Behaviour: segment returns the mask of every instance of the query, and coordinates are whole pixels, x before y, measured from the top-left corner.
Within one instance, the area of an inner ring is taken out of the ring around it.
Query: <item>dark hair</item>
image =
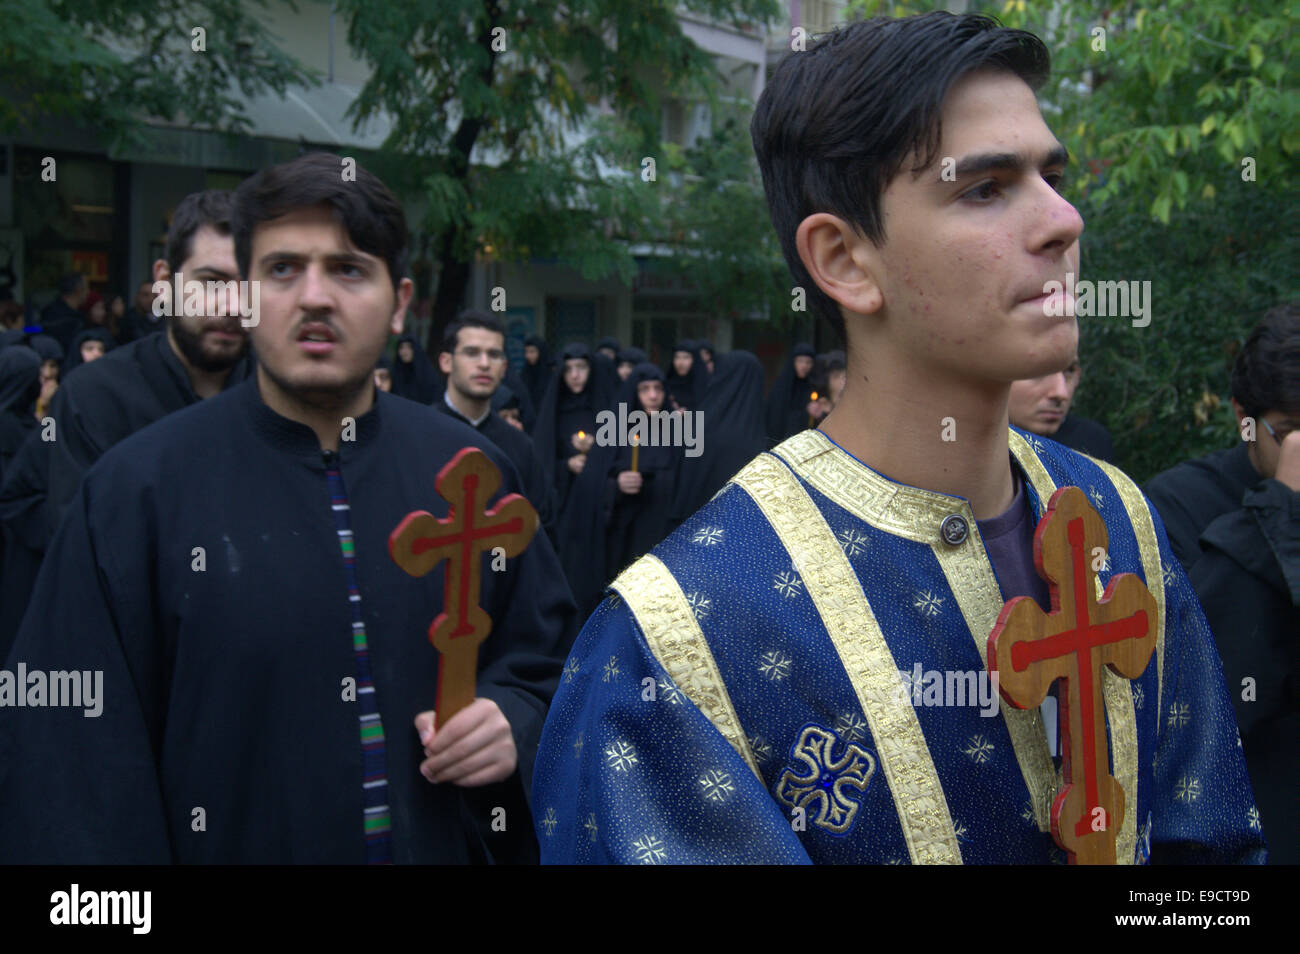
[[[884,241],[881,195],[914,153],[918,158],[913,175],[934,163],[941,141],[940,111],[949,89],[966,74],[984,67],[1010,71],[1036,91],[1050,74],[1050,53],[1032,33],[1005,28],[989,17],[936,12],[899,19],[878,17],[844,26],[822,38],[805,52],[788,53],[761,94],[750,129],[773,224],[794,279],[805,289],[816,313],[829,320],[842,341],[848,342],[839,305],[818,288],[798,256],[795,237],[800,222],[813,213],[828,212],[848,222],[878,246]]]
[[[1246,414],[1256,418],[1270,410],[1279,410],[1291,415],[1300,414],[1300,304],[1286,303],[1270,309],[1251,332],[1234,362],[1231,379],[1231,394],[1241,405]]]
[[[232,220],[236,260],[242,277],[248,278],[250,267],[252,234],[256,226],[299,209],[323,204],[328,205],[356,248],[385,262],[395,291],[407,273],[409,237],[403,210],[394,195],[380,179],[356,164],[355,179],[344,179],[344,158],[327,152],[305,154],[282,164],[263,169],[239,185],[234,194]]]
[[[504,340],[506,333],[504,327],[498,319],[490,313],[476,309],[467,309],[460,312],[452,322],[445,329],[441,345],[440,352],[454,353],[458,343],[458,336],[460,331],[465,328],[481,328],[491,332],[501,334]]]
[[[85,276],[77,272],[71,272],[62,276],[59,281],[57,287],[59,296],[65,296],[73,294],[79,289],[85,280]]]
[[[165,257],[170,272],[175,276],[192,253],[193,236],[202,226],[210,227],[223,236],[231,235],[231,204],[232,194],[227,190],[208,190],[189,194],[178,204],[173,214],[166,238]]]

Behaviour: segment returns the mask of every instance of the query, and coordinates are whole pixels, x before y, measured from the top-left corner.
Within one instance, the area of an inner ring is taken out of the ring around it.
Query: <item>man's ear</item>
[[[1230,398],[1231,405],[1237,420],[1239,429],[1246,414],[1244,408],[1237,400],[1236,398]]]
[[[819,288],[833,300],[853,313],[873,314],[884,305],[883,294],[877,278],[881,266],[873,245],[850,224],[830,213],[816,213],[805,218],[798,227],[796,234],[796,247],[801,261]]]
[[[439,366],[440,370],[444,376],[449,376],[452,370],[452,355],[445,351],[440,351],[438,358]]]
[[[404,278],[399,281],[395,298],[394,310],[390,320],[390,332],[394,335],[401,335],[404,328],[406,310],[413,296],[413,281],[408,278]]]

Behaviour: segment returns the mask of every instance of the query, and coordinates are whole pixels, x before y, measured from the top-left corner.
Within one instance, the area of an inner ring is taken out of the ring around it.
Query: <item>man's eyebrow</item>
[[[359,252],[343,252],[324,255],[325,261],[331,264],[370,264],[376,260],[372,257]],[[308,257],[302,253],[283,250],[273,250],[258,258],[258,264],[263,265],[273,261],[279,261],[302,262]]]
[[[963,157],[955,166],[955,176],[962,177],[994,170],[1013,172],[1023,172],[1027,165],[1026,156],[1020,153],[982,153]],[[1042,156],[1037,168],[1068,165],[1069,160],[1068,149],[1058,144]]]
[[[206,264],[202,264],[187,270],[187,274],[199,274],[230,275],[237,274],[237,269],[231,270],[214,265]]]

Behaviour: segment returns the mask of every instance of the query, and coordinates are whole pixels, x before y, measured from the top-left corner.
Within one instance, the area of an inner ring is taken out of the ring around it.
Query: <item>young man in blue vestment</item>
[[[622,572],[576,642],[543,731],[532,800],[544,862],[641,862],[1049,863],[1067,860],[1050,835],[1050,810],[1061,781],[1054,707],[1019,709],[1001,701],[985,675],[988,637],[1006,600],[1025,595],[1050,611],[1048,588],[1033,567],[1033,530],[1057,487],[1080,486],[1105,523],[1109,540],[1098,578],[1133,572],[1156,600],[1156,647],[1143,674],[1130,682],[1105,669],[1101,684],[1112,772],[1124,790],[1124,810],[1112,821],[1119,862],[1260,862],[1265,850],[1223,675],[1206,622],[1153,509],[1119,470],[1007,425],[1010,383],[1062,370],[1076,353],[1077,325],[1044,290],[1078,268],[1082,219],[1058,191],[1068,157],[1041,117],[1034,94],[1049,73],[1049,56],[1038,38],[979,17],[936,13],[902,20],[876,19],[847,26],[780,65],[757,106],[751,130],[774,223],[796,281],[847,342],[848,384],[820,430],[801,433],[752,461],[672,536]]]

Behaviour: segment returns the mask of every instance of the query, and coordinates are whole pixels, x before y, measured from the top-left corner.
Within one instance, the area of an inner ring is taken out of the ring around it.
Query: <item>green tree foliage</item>
[[[159,3],[155,0],[0,0],[0,131],[10,134],[31,129],[50,118],[67,118],[104,136],[111,145],[132,141],[142,122],[150,119],[177,120],[228,132],[245,131],[250,124],[243,110],[244,98],[270,91],[283,94],[290,85],[314,84],[316,78],[283,52],[259,20],[259,10],[266,8],[266,0],[214,0]]]
[[[369,0],[340,0],[338,7],[348,21],[348,43],[374,72],[350,111],[358,122],[382,114],[395,124],[385,145],[385,176],[417,188],[425,201],[422,230],[432,235],[440,275],[433,307],[435,335],[461,305],[473,258],[487,253],[504,259],[557,258],[575,263],[585,275],[633,275],[634,263],[622,231],[651,213],[650,194],[625,188],[641,171],[641,157],[659,157],[661,106],[668,96],[688,101],[713,99],[718,80],[710,57],[684,33],[678,16],[682,10],[743,28],[760,23],[777,12],[773,0],[640,0],[575,0],[561,5],[551,0],[444,0],[435,4],[374,3]],[[600,136],[586,137],[597,119],[613,116]],[[616,147],[635,164],[624,165],[603,150]]]

